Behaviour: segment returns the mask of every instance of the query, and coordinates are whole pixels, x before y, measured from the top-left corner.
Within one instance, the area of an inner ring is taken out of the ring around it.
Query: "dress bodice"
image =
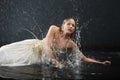
[[[72,52],[71,48],[57,48],[53,42],[53,45],[51,47],[56,58],[58,60],[63,63],[65,62],[63,61],[68,61],[72,56],[71,52],[72,54]]]

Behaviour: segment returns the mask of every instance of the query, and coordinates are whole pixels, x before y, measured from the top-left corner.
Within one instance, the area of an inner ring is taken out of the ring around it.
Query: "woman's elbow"
[[[85,56],[84,55],[81,59],[81,60],[86,61],[87,61],[87,57]]]

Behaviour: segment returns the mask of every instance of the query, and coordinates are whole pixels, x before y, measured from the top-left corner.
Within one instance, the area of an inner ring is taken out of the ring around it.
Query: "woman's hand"
[[[111,61],[104,61],[100,63],[106,65],[107,64],[111,64]]]
[[[54,67],[59,68],[60,68],[60,69],[64,67],[64,65],[59,62],[55,59],[52,59],[51,61]]]

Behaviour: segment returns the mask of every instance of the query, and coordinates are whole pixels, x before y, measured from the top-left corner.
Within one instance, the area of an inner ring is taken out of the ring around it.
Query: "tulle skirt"
[[[43,46],[43,40],[33,39],[26,39],[28,40],[24,40],[22,41],[16,42],[2,46],[0,49],[0,66],[21,66],[33,64],[39,64],[41,61],[42,52],[43,48],[42,50]]]

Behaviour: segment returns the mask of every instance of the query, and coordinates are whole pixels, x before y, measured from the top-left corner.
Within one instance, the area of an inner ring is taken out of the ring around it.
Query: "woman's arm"
[[[77,53],[77,57],[86,62],[89,62],[101,64],[111,64],[111,62],[106,60],[107,61],[98,61],[94,59],[86,57],[79,49],[77,45],[73,42],[72,45],[73,50],[76,55]]]
[[[50,26],[50,27],[47,34],[45,38],[45,49],[47,54],[51,59],[55,59],[55,57],[51,48],[51,47],[53,40],[54,36],[55,32],[54,34],[55,26],[51,25],[53,26]]]
[[[51,62],[55,67],[59,67],[60,63],[56,60],[55,56],[51,48],[51,46],[52,46],[55,34],[55,31],[59,28],[54,25],[53,25],[51,26],[50,27],[46,36],[45,39],[46,40],[44,46],[45,44],[45,49],[46,53],[49,57]]]
[[[111,62],[106,60],[107,61],[98,61],[94,59],[86,57],[87,56],[83,56],[82,59],[83,61],[88,62],[96,63],[101,64],[111,64]]]

